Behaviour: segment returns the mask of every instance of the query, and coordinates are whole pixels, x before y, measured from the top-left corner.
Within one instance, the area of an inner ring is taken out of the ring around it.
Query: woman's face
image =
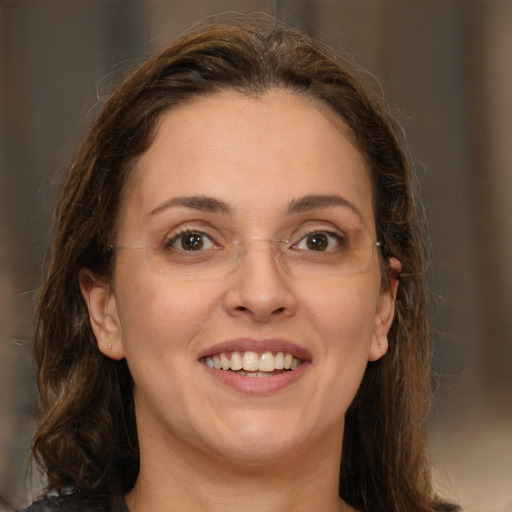
[[[256,98],[229,91],[200,99],[162,114],[153,143],[136,163],[125,190],[118,221],[116,261],[113,282],[95,281],[87,271],[80,276],[100,350],[113,359],[126,358],[133,377],[137,420],[142,453],[146,445],[176,451],[190,449],[222,458],[266,462],[305,450],[341,442],[345,413],[359,386],[368,362],[382,357],[387,349],[387,333],[392,319],[394,286],[382,290],[377,249],[365,248],[364,265],[335,263],[344,250],[341,235],[376,242],[370,181],[364,159],[350,141],[345,128],[324,106],[287,91],[272,91]]]

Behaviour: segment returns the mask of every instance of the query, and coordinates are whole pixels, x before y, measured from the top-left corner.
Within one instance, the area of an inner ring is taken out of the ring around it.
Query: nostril
[[[285,307],[281,307],[272,311],[271,314],[280,314],[285,312],[286,310],[286,308]],[[250,309],[246,307],[242,306],[240,306],[236,308],[237,311],[242,312],[250,311]]]
[[[288,283],[269,275],[265,275],[261,272],[250,271],[241,273],[229,284],[224,297],[224,304],[229,314],[247,318],[253,316],[257,322],[264,322],[292,316],[296,310],[296,301],[294,290],[288,287]]]

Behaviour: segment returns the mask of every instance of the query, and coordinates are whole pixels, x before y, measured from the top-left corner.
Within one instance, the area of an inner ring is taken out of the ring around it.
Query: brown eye
[[[306,251],[324,252],[329,251],[338,250],[344,246],[344,239],[340,234],[329,232],[312,232],[301,239],[293,248]]]
[[[317,251],[325,251],[329,244],[328,238],[325,234],[321,233],[310,234],[306,239],[307,246],[310,250]]]
[[[166,245],[169,248],[181,251],[200,251],[206,249],[211,249],[213,246],[213,242],[210,237],[203,233],[199,232],[185,231],[172,238]]]
[[[194,233],[186,233],[188,234],[183,234],[180,238],[181,245],[183,249],[188,250],[194,251],[202,249],[203,245],[204,245],[202,235]]]

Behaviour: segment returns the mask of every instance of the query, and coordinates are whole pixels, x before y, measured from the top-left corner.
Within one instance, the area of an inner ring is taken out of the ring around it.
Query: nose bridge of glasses
[[[250,238],[242,240],[233,241],[232,245],[235,249],[235,259],[237,263],[241,262],[243,258],[250,254],[254,250],[256,250],[256,254],[260,255],[265,253],[269,248],[273,257],[276,260],[280,258],[284,255],[283,249],[286,244],[289,243],[287,240],[269,239],[257,236],[255,236]]]

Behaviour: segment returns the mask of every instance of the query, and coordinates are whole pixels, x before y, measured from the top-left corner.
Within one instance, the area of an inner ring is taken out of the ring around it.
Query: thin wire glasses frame
[[[274,260],[282,270],[294,277],[307,277],[318,278],[356,275],[368,271],[375,249],[383,247],[381,242],[371,241],[358,245],[349,244],[346,240],[333,249],[325,250],[325,232],[311,234],[306,246],[294,243],[289,240],[267,239],[260,237],[254,237],[243,240],[234,240],[221,244],[205,243],[200,237],[210,238],[203,233],[191,231],[183,234],[191,237],[187,249],[173,247],[170,243],[155,244],[141,243],[133,245],[112,245],[108,248],[113,251],[138,250],[144,251],[149,268],[159,273],[175,277],[196,278],[222,275],[230,273],[238,268],[249,247],[258,245],[261,257],[265,257],[265,249],[270,246]]]

